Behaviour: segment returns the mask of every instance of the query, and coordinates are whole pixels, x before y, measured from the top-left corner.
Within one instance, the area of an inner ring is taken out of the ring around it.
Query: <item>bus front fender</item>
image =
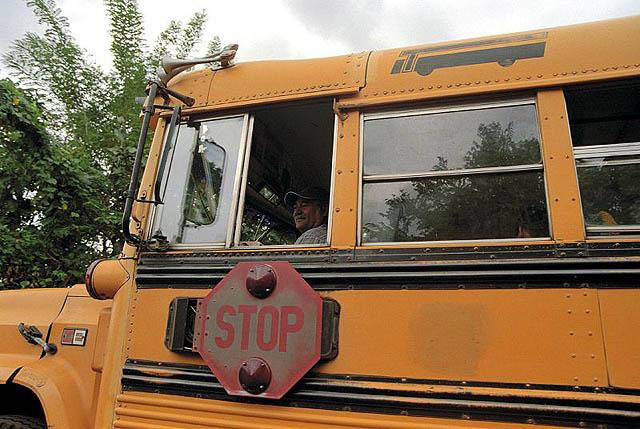
[[[44,358],[26,365],[19,369],[12,382],[23,386],[31,390],[38,398],[45,413],[48,429],[56,428],[81,429],[91,427],[89,414],[91,398],[86,398],[80,387],[81,381],[79,374],[68,361],[61,359],[51,359],[48,355]]]

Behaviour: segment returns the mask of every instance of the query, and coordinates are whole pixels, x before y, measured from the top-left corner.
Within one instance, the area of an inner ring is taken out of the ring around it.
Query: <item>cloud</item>
[[[325,38],[336,40],[355,50],[362,50],[366,47],[376,46],[380,44],[379,34],[377,29],[385,17],[380,11],[383,4],[382,0],[373,0],[369,2],[353,0],[332,1],[326,0],[308,0],[304,1],[286,0],[284,2],[294,16],[298,18],[309,31],[320,34]]]
[[[242,44],[242,46],[239,54],[247,58],[254,58],[265,59],[289,57],[295,55],[295,48],[292,41],[283,35],[279,34],[270,34],[259,38],[250,43]]]
[[[2,9],[3,18],[2,19],[3,23],[0,27],[0,52],[5,52],[10,48],[11,42],[21,37],[27,31],[33,31],[37,29],[37,21],[35,16],[25,4],[23,0],[3,0]]]
[[[540,0],[528,3],[497,0],[454,1],[428,0],[376,0],[372,1],[356,0],[283,0],[286,6],[294,17],[302,23],[308,31],[329,40],[346,45],[350,51],[356,51],[404,46],[522,31],[632,15],[640,13],[640,2],[636,0],[610,0],[606,2],[585,2],[581,0]]]
[[[39,32],[40,30],[36,17],[26,5],[23,0],[2,0],[2,24],[0,27],[0,54],[4,54],[10,50],[12,42],[22,37],[26,31]],[[0,66],[0,78],[4,77],[8,72],[1,63]]]

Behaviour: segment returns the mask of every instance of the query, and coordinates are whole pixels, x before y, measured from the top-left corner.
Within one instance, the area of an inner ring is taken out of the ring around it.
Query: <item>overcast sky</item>
[[[147,38],[150,44],[172,19],[186,21],[195,11],[206,9],[209,17],[205,31],[204,43],[217,34],[224,43],[239,43],[238,61],[272,58],[300,58],[337,55],[366,50],[403,46],[521,31],[640,14],[640,0],[544,0],[530,1],[510,0],[294,0],[179,0],[139,0]],[[110,67],[108,22],[102,0],[57,0],[58,5],[69,19],[72,33],[79,44],[105,69]],[[23,0],[0,0],[0,54],[10,49],[11,42],[28,31],[39,31],[36,19]],[[0,76],[6,76],[6,70],[0,68]]]

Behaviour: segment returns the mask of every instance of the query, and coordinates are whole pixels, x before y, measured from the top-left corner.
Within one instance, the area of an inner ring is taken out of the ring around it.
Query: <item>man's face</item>
[[[327,205],[314,201],[302,199],[298,199],[293,207],[293,215],[296,228],[302,233],[312,228],[322,225],[327,214]]]

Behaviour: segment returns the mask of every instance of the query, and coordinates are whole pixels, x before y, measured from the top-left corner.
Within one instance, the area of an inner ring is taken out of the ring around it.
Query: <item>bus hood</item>
[[[43,335],[44,340],[48,340],[49,330],[52,323],[62,310],[67,296],[76,288],[50,288],[48,289],[31,289],[0,291],[0,384],[6,382],[16,369],[28,363],[40,359],[43,350],[40,346],[28,343],[18,330],[18,324],[32,325],[38,328]]]

